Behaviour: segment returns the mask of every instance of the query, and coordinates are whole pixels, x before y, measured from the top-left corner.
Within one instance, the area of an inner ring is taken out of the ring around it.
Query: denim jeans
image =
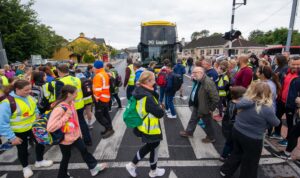
[[[170,109],[171,113],[173,116],[176,115],[174,104],[173,99],[174,99],[174,95],[169,95],[171,96],[166,96],[167,104],[166,105],[166,109]]]
[[[165,87],[160,87],[159,92],[159,103],[163,103],[163,99],[165,94]]]
[[[128,100],[131,98],[133,90],[135,89],[135,86],[133,85],[134,86],[128,85],[126,91],[126,95]]]

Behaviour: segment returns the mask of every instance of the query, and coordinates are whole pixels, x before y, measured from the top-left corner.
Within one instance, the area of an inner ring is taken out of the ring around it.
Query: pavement
[[[222,164],[218,159],[224,145],[224,139],[221,132],[221,126],[220,122],[213,122],[213,126],[217,136],[215,144],[203,144],[200,140],[207,135],[202,128],[198,125],[192,138],[183,138],[179,136],[179,131],[184,130],[192,113],[188,105],[188,98],[192,84],[187,75],[184,81],[184,97],[180,98],[178,94],[175,97],[175,104],[177,115],[177,119],[171,119],[164,117],[161,121],[163,140],[160,145],[158,159],[158,166],[167,169],[163,178],[220,178],[219,169]],[[90,130],[93,141],[93,146],[87,148],[95,157],[100,162],[107,162],[110,167],[95,177],[110,178],[126,178],[130,177],[125,168],[125,164],[132,160],[137,151],[142,145],[141,140],[133,135],[132,129],[127,128],[122,120],[122,116],[125,110],[124,108],[118,109],[115,104],[110,114],[113,119],[113,125],[115,132],[113,136],[107,139],[102,139],[100,133],[104,128],[97,122],[94,123],[94,128]],[[287,161],[277,158],[272,155],[276,148],[266,142],[262,154],[258,174],[259,178],[299,177],[300,177],[299,166],[292,161]],[[22,178],[22,169],[17,158],[16,148],[0,153],[0,178]],[[52,167],[40,169],[34,168],[34,178],[49,178],[56,177],[61,156],[58,146],[47,146],[44,157],[55,161]],[[76,178],[80,178],[91,177],[86,165],[82,159],[79,152],[73,148],[69,167],[69,171],[72,176]],[[138,164],[137,175],[142,178],[148,177],[149,167],[149,159],[147,157]],[[125,72],[126,61],[122,61],[115,66],[124,80]],[[122,86],[119,93],[123,107],[127,104],[124,88]],[[30,155],[29,160],[30,164],[34,164],[35,159],[33,147],[28,147]],[[233,177],[238,178],[238,170]]]

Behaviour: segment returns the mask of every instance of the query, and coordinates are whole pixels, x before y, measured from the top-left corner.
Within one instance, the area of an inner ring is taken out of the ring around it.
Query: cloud
[[[79,32],[83,32],[89,37],[105,38],[106,42],[118,48],[122,48],[130,46],[137,46],[140,38],[140,23],[145,21],[156,20],[164,20],[176,22],[178,31],[178,39],[185,38],[187,42],[194,31],[200,31],[207,28],[211,33],[216,32],[224,33],[230,29],[232,1],[224,0],[125,0],[67,0],[52,0],[50,1],[38,0],[32,8],[36,11],[41,22],[50,26],[60,35],[64,36],[67,39],[74,39],[79,36]],[[266,30],[271,30],[277,27],[288,27],[291,10],[292,0],[274,0],[270,1],[256,0],[250,0],[246,6],[242,6],[236,10],[235,28],[241,30],[244,36],[248,35],[250,31],[257,29]],[[296,18],[295,29],[300,29],[299,18]],[[22,0],[22,4],[28,2],[28,0]],[[237,0],[238,3],[243,0]]]

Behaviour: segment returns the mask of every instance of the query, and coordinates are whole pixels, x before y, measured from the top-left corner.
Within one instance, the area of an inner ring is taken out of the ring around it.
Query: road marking
[[[181,97],[177,95],[173,98],[178,98],[184,100],[186,100],[190,97],[186,96]]]
[[[14,146],[14,147],[8,150],[7,150],[0,155],[0,163],[11,163],[17,160],[18,158],[18,152],[16,146]],[[29,146],[28,144],[28,151],[31,147],[30,144]]]
[[[115,132],[114,135],[107,139],[101,139],[100,143],[98,144],[94,153],[94,157],[98,160],[106,159],[109,160],[116,159],[118,151],[119,148],[123,137],[126,130],[126,126],[123,120],[123,114],[125,110],[126,109],[119,109],[114,119],[113,120],[112,124]]]
[[[206,134],[202,128],[198,127],[196,127],[192,138],[189,138],[191,144],[197,159],[208,158],[219,158],[220,156],[213,144],[206,144],[202,143],[201,139],[206,137]],[[177,112],[182,123],[184,128],[186,128],[188,124],[188,122],[191,116],[191,112],[189,108],[190,107],[176,107]]]
[[[169,178],[178,178],[174,172],[175,171],[171,170],[169,176]]]
[[[60,149],[58,145],[53,145],[44,155],[45,158],[49,160],[51,160],[55,162],[60,162],[62,159],[62,155]]]
[[[187,78],[191,79],[191,76],[190,76],[186,74],[184,74]]]
[[[218,161],[220,160],[185,160],[181,161],[169,160],[159,160],[158,162],[158,166],[161,167],[207,167],[220,166],[225,163]],[[286,162],[285,160],[278,158],[261,158],[259,164],[262,165],[268,165],[284,163]],[[5,166],[0,166],[0,171],[21,171],[23,166],[19,165],[3,165]],[[73,170],[78,169],[88,169],[86,163],[69,163],[68,168]],[[129,162],[107,162],[109,166],[109,168],[125,168],[125,165]],[[57,163],[58,164],[53,164],[53,166],[49,167],[35,168],[33,165],[32,168],[34,170],[55,170],[59,169],[59,164]],[[149,167],[149,161],[140,161],[138,165],[138,167]]]
[[[0,177],[1,178],[7,178],[7,174],[5,174]]]
[[[171,157],[169,155],[169,151],[168,147],[167,138],[166,134],[165,127],[163,119],[160,119],[161,128],[163,136],[163,140],[160,143],[158,151],[158,157],[161,158],[167,158]],[[150,158],[149,157],[150,154],[147,154],[146,157],[146,158]]]

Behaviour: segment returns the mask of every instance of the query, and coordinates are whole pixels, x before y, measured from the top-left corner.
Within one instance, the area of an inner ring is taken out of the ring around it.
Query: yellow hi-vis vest
[[[9,82],[6,76],[1,76],[3,86],[8,86],[9,84]]]
[[[223,87],[224,85],[224,80],[228,82],[229,82],[229,77],[225,74],[222,76],[221,76],[219,80],[217,85],[219,86],[217,87]],[[226,96],[227,96],[227,92],[224,90],[219,90],[219,96],[223,96],[221,97]]]
[[[54,92],[52,94],[49,90],[49,85],[52,85],[54,91],[55,91],[55,81],[51,81],[53,82],[48,83],[50,82],[43,84],[45,85],[42,85],[43,94],[45,98],[50,102],[48,103],[54,103],[52,102],[56,101],[56,97]]]
[[[66,76],[59,79],[59,80],[63,82],[65,85],[69,85],[73,86],[77,88],[77,97],[75,99],[75,106],[76,110],[81,109],[84,107],[83,94],[81,87],[82,84],[81,83],[80,79],[76,77],[70,76]]]
[[[13,112],[10,121],[10,125],[13,132],[18,133],[22,133],[27,131],[31,129],[32,127],[32,125],[36,118],[36,100],[31,96],[27,96],[28,104],[21,99],[19,98],[14,98],[16,103],[16,109],[14,113]],[[2,102],[8,102],[8,103],[10,106],[9,101],[10,100],[6,99]]]
[[[147,96],[146,96],[139,100],[137,100],[137,104],[136,107],[137,111],[141,118],[145,118],[143,121],[142,125],[137,127],[138,130],[145,134],[150,135],[156,135],[161,134],[161,131],[159,119],[154,116],[150,113],[147,113],[146,110],[146,104]],[[155,98],[156,103],[158,103],[156,99]],[[145,116],[148,114],[148,115],[146,118]]]
[[[133,86],[136,84],[134,83],[135,77],[135,72],[133,66],[133,64],[131,64],[128,66],[130,70],[130,77],[128,83],[128,85]]]

